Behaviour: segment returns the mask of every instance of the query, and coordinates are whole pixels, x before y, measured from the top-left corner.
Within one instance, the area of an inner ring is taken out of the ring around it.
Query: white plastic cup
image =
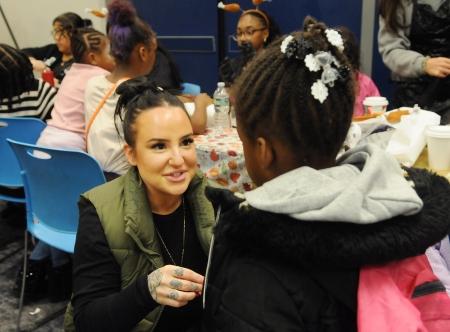
[[[445,170],[450,170],[450,126],[429,126],[426,131],[427,142],[428,148],[428,157],[429,167],[436,171]]]
[[[366,97],[363,102],[364,109],[364,113],[367,114],[381,114],[385,112],[389,103],[387,99],[385,97],[379,96],[373,96],[369,97]]]

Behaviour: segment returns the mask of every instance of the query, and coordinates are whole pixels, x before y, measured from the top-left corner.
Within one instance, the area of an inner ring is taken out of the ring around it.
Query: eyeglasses
[[[262,31],[268,28],[264,27],[261,27],[263,28],[251,29],[250,29],[243,31],[237,31],[233,38],[235,40],[242,38],[244,36],[248,39],[252,38],[253,35],[258,31]]]
[[[54,39],[58,39],[65,35],[66,31],[67,30],[61,29],[55,29],[51,31],[51,34]]]

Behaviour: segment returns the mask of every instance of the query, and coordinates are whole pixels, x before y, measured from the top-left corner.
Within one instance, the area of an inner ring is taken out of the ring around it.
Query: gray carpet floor
[[[23,259],[23,244],[24,224],[19,221],[15,224],[10,222],[6,222],[0,218],[0,321],[0,332],[8,332],[17,331],[16,326],[18,314],[18,299],[14,296],[12,291],[17,271]],[[23,309],[20,326],[22,331],[37,331],[41,332],[48,331],[63,332],[63,314],[67,303],[63,302],[51,303],[48,299],[44,299],[38,302],[27,304]],[[0,212],[5,205],[0,200]]]

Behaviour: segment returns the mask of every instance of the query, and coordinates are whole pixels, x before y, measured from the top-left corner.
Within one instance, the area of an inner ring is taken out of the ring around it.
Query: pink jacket
[[[85,116],[84,97],[86,85],[88,80],[93,77],[103,75],[107,75],[109,72],[97,66],[86,64],[74,63],[66,74],[57,93],[53,110],[51,114],[52,119],[48,120],[48,125],[61,129],[77,133],[84,135],[85,121]]]
[[[357,320],[359,332],[378,332],[382,331],[411,332],[450,332],[450,299],[447,295],[443,286],[433,273],[425,255],[421,255],[379,266],[365,267],[361,269],[358,291],[358,307]]]
[[[366,97],[373,96],[380,96],[379,90],[371,78],[362,72],[358,72],[357,78],[357,82],[359,89],[358,94],[355,99],[354,109],[353,116],[360,116],[364,114],[363,102]]]

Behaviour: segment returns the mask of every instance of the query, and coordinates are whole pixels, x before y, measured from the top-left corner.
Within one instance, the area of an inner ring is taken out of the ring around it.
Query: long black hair
[[[38,82],[33,75],[33,67],[27,55],[23,52],[5,44],[0,44],[0,99],[8,99],[10,103],[12,97],[20,95],[25,92],[29,91],[36,90],[38,86]]]
[[[405,27],[398,21],[397,14],[400,9],[404,9],[401,0],[379,0],[379,12],[385,21],[386,26],[388,30],[392,32],[396,32]]]

